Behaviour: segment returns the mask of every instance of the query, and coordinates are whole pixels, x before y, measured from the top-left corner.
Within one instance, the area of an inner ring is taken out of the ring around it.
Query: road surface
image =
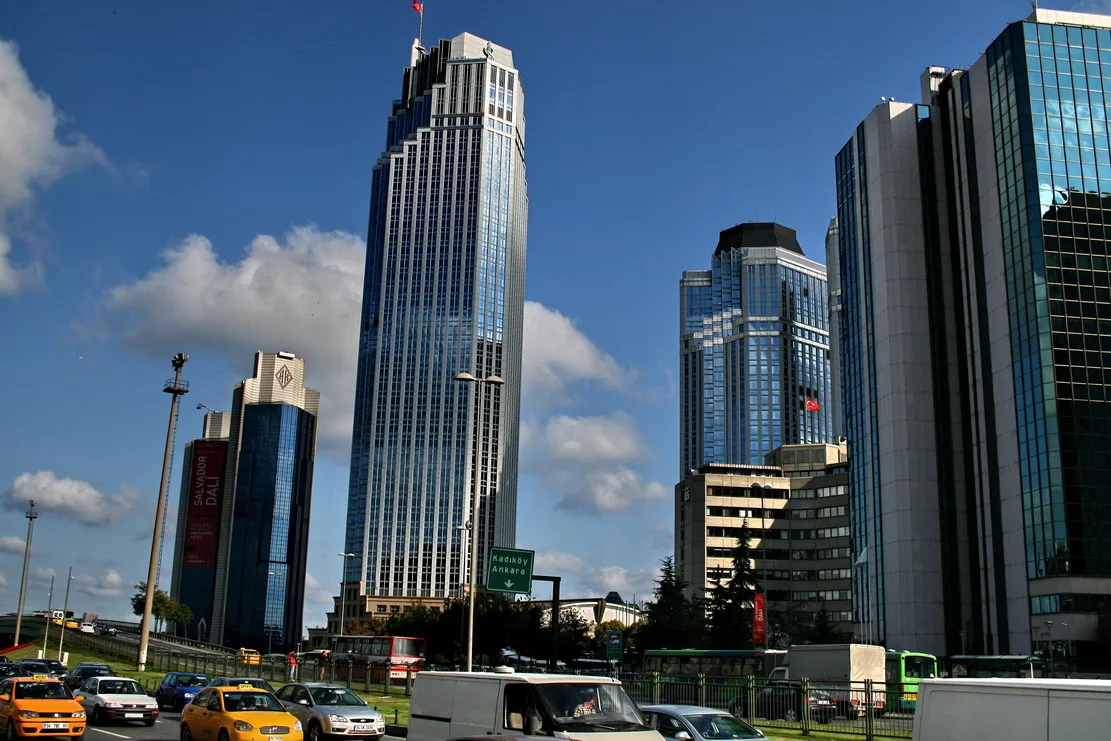
[[[180,737],[180,713],[164,712],[154,726],[149,728],[141,724],[115,724],[103,726],[87,725],[86,741],[117,741],[124,739],[131,741],[177,741]],[[386,735],[382,741],[404,741],[404,739]]]

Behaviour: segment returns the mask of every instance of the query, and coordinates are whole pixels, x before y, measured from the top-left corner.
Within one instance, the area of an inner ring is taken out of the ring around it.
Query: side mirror
[[[5,702],[10,700],[10,696],[6,695],[0,695],[0,701],[5,701]]]
[[[692,741],[692,736],[686,731],[680,731],[675,734],[674,738],[678,741]]]
[[[298,704],[308,707],[310,704],[308,700],[302,699],[297,701]]]

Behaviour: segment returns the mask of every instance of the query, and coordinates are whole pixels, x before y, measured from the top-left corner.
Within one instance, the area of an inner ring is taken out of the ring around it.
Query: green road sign
[[[535,551],[496,547],[492,547],[489,554],[486,584],[488,591],[508,593],[531,593]]]
[[[619,660],[622,658],[623,636],[621,631],[611,631],[607,633],[606,648],[606,658],[609,660]]]

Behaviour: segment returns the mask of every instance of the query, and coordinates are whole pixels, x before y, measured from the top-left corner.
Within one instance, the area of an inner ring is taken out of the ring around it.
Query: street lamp
[[[469,523],[471,546],[470,561],[467,640],[466,671],[473,671],[474,615],[476,595],[476,579],[478,567],[478,512],[480,504],[480,483],[478,474],[480,470],[482,449],[484,398],[484,387],[488,385],[501,386],[505,381],[497,375],[490,375],[482,380],[467,372],[461,372],[454,377],[456,381],[475,385],[478,398],[478,407],[476,423],[476,437],[478,453],[471,472],[472,498]]]
[[[48,593],[48,606],[43,637],[43,642],[42,655],[45,659],[48,649],[48,644],[49,626],[52,621],[52,596],[55,578],[52,574],[51,578],[50,589]]]
[[[28,528],[20,589],[18,603],[14,636],[13,646],[19,646],[28,568],[32,539],[34,519],[38,518],[34,500],[29,501],[30,508],[25,516],[28,520]]]
[[[72,567],[70,567],[68,574],[65,597],[63,608],[62,624],[60,631],[58,654],[58,660],[62,662],[65,625],[68,617],[68,598],[70,589],[70,585],[73,579],[72,572]]]
[[[344,631],[344,625],[346,618],[345,609],[346,587],[345,589],[346,579],[346,560],[357,555],[353,553],[342,552],[338,554],[343,560],[343,565],[341,575],[341,606],[339,622],[339,630],[338,635],[343,637]]]

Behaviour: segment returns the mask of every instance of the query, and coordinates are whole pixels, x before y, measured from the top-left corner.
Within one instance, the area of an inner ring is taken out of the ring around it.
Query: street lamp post
[[[180,396],[188,392],[188,385],[181,381],[182,368],[188,359],[187,355],[180,353],[172,358],[171,363],[175,373],[174,378],[165,382],[163,392],[171,394],[171,403],[162,470],[162,476],[156,508],[151,552],[140,632],[140,642],[137,663],[137,671],[145,671],[155,592],[157,584],[161,537],[173,449],[173,435]]]
[[[343,559],[343,563],[341,575],[341,607],[339,619],[339,628],[338,635],[343,637],[344,631],[344,625],[346,618],[345,602],[346,594],[346,559],[352,557],[356,554],[343,552],[338,554]]]
[[[48,649],[48,644],[49,626],[52,621],[52,596],[55,578],[52,574],[51,579],[50,590],[48,593],[48,606],[44,630],[42,649],[42,655],[45,659]],[[63,628],[64,631],[64,623]]]
[[[37,517],[37,513],[34,500],[29,500],[30,509],[25,515],[28,520],[28,528],[22,574],[17,611],[13,646],[19,646],[24,604],[25,593],[34,522]]]
[[[73,579],[72,572],[72,567],[70,566],[68,574],[65,597],[63,608],[62,624],[60,631],[58,654],[58,660],[62,662],[65,625],[68,618],[68,598],[70,589],[70,585]]]
[[[472,500],[470,514],[470,563],[469,586],[466,671],[473,671],[474,618],[476,595],[476,581],[478,566],[478,517],[480,502],[480,475],[483,433],[484,391],[486,385],[502,385],[505,381],[500,377],[492,374],[480,380],[470,373],[462,372],[455,376],[456,381],[475,385],[478,402],[476,426],[477,455],[471,472],[472,480]]]

